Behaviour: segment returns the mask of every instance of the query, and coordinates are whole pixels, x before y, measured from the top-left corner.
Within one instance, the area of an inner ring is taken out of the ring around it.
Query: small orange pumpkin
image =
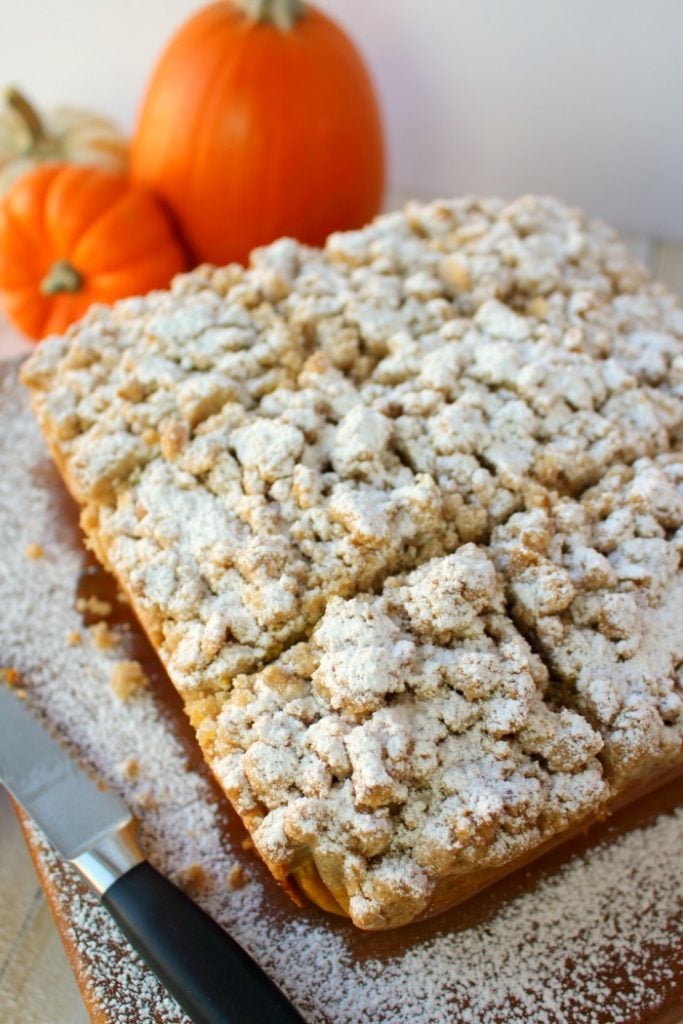
[[[71,323],[82,317],[93,302],[107,303],[167,285],[174,274],[186,268],[186,257],[160,201],[148,190],[132,183],[122,174],[100,169],[62,164],[47,164],[15,181],[0,205],[0,300],[8,317],[31,338],[64,332]]]
[[[167,201],[198,260],[219,263],[246,259],[251,248],[288,234],[310,244],[320,244],[332,230],[360,227],[380,209],[384,179],[384,153],[379,112],[372,84],[358,51],[343,31],[318,10],[297,0],[221,0],[201,10],[180,29],[160,59],[144,99],[131,148],[131,173],[135,179],[153,188]]]

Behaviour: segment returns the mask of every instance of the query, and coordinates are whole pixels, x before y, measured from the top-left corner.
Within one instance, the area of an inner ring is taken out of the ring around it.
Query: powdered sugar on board
[[[157,866],[195,891],[196,898],[241,940],[291,995],[311,1022],[418,1024],[518,1022],[622,1022],[644,1019],[680,986],[670,967],[683,945],[683,810],[671,813],[579,858],[474,923],[451,913],[439,924],[405,932],[393,948],[313,911],[300,912],[284,903],[226,826],[225,814],[204,774],[188,766],[188,751],[162,696],[155,687],[139,687],[123,702],[109,686],[114,662],[127,654],[98,647],[75,608],[75,586],[85,560],[77,533],[59,506],[60,486],[12,371],[5,371],[0,385],[0,600],[0,665],[17,669],[30,702],[40,709],[77,750],[129,803],[143,821],[143,839]],[[40,859],[59,880],[57,898],[68,919],[90,998],[111,1024],[185,1024],[184,1017],[125,943],[97,903],[42,843]],[[226,880],[236,862],[244,863],[249,881],[240,889],[231,889]],[[42,557],[26,556],[32,544],[41,547]],[[75,631],[82,635],[82,644],[68,643]]]

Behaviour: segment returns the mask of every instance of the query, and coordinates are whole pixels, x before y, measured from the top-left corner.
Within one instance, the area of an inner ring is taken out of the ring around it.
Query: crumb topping
[[[309,644],[296,646],[259,674],[238,677],[212,731],[198,730],[217,776],[236,807],[249,823],[258,850],[275,872],[285,876],[302,850],[310,851],[325,883],[361,928],[379,928],[404,923],[423,911],[439,879],[506,862],[599,806],[608,794],[596,756],[603,742],[584,718],[569,709],[553,710],[543,701],[547,672],[504,614],[503,589],[490,560],[482,549],[468,543],[453,555],[429,562],[407,576],[388,580],[381,595],[331,600]]]
[[[656,762],[675,763],[683,751],[683,637],[680,626],[683,579],[681,556],[683,549],[683,456],[671,452],[653,459],[639,459],[631,466],[615,466],[577,502],[564,498],[551,509],[517,514],[494,532],[492,543],[497,562],[507,579],[514,617],[546,657],[567,697],[600,732],[605,741],[605,758],[612,776],[622,781],[651,769]]]

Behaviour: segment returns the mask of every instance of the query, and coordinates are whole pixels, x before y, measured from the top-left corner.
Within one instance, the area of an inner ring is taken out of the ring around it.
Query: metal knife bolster
[[[128,825],[104,837],[89,849],[70,861],[93,890],[101,896],[123,875],[145,859],[137,840],[137,826],[131,821]]]

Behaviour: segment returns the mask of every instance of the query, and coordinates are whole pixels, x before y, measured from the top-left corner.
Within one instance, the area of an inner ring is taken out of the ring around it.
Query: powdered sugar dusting
[[[504,865],[591,814],[610,796],[596,758],[603,741],[584,719],[567,709],[553,710],[542,701],[547,671],[504,614],[503,585],[484,549],[470,543],[405,575],[388,581],[381,594],[331,600],[309,643],[296,645],[257,675],[236,677],[217,717],[202,714],[198,737],[218,781],[249,828],[259,853],[279,878],[310,856],[332,895],[360,928],[391,928],[432,912],[465,896],[473,874]]]
[[[314,912],[300,913],[273,898],[274,886],[249,863],[247,885],[234,891],[224,882],[233,865],[247,857],[226,832],[223,815],[207,779],[187,766],[187,752],[155,690],[143,687],[122,703],[109,688],[112,664],[121,653],[96,648],[74,607],[74,590],[83,559],[75,531],[68,529],[57,507],[59,488],[37,429],[25,408],[12,372],[0,383],[0,521],[2,525],[0,662],[21,672],[29,697],[143,818],[143,839],[157,866],[177,879],[197,863],[209,881],[195,897],[242,941],[293,997],[311,1023],[358,1024],[385,1021],[417,1024],[550,1022],[593,1022],[641,1020],[682,982],[671,975],[671,951],[683,946],[683,812],[677,811],[580,858],[481,921],[456,930],[454,914],[443,920],[443,930],[420,942],[421,930],[402,933],[400,951],[385,955],[346,926]],[[117,1024],[186,1024],[186,1019],[120,937],[108,917],[46,848],[40,855],[52,873],[59,871],[59,898],[70,923],[91,995],[108,1020]],[[38,543],[46,554],[39,560],[26,559],[25,548]],[[68,634],[75,629],[83,632],[83,645],[69,646]]]
[[[676,978],[664,958],[683,941],[683,860],[680,856],[683,810],[662,816],[646,830],[636,830],[572,863],[529,893],[512,901],[485,924],[440,936],[392,957],[351,960],[342,934],[296,920],[278,934],[272,934],[270,920],[248,915],[232,933],[259,951],[259,959],[299,1003],[311,1024],[369,1024],[380,1021],[447,1024],[457,1019],[465,1024],[553,1024],[576,1021],[586,1024],[646,1019]],[[185,1024],[186,1020],[128,946],[122,957],[116,928],[91,895],[83,893],[72,873],[59,896],[69,915],[75,939],[88,970],[90,991],[115,1024]],[[55,871],[59,867],[53,854],[43,847],[42,855]]]

